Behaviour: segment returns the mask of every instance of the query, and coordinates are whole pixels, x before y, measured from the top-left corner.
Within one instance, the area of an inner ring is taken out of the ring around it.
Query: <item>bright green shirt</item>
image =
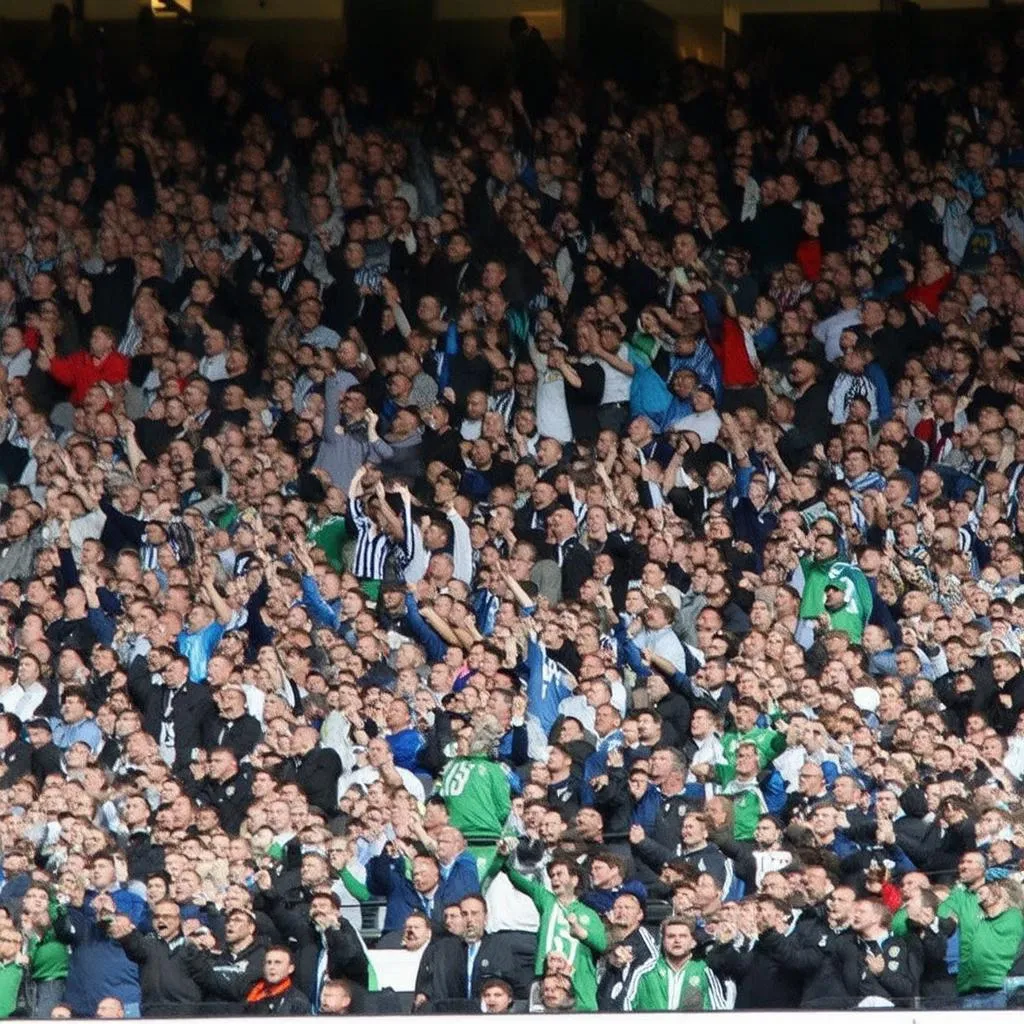
[[[482,755],[456,757],[448,763],[441,775],[438,792],[444,799],[448,810],[451,825],[459,830],[471,845],[493,842],[500,838],[511,809],[511,791],[507,775],[501,765]]]
[[[597,980],[595,959],[607,950],[607,938],[602,920],[594,910],[577,900],[564,907],[552,892],[517,871],[506,867],[506,872],[513,885],[532,899],[540,915],[539,937],[535,967],[536,975],[544,975],[546,957],[553,952],[565,957],[572,969],[572,982],[577,1008],[581,1011],[597,1011]],[[586,936],[582,941],[573,934],[569,921],[569,915],[574,915],[585,930]]]

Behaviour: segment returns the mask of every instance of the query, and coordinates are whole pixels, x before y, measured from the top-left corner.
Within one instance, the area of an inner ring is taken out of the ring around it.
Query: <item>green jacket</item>
[[[868,581],[859,568],[837,557],[825,562],[818,562],[808,557],[799,559],[804,576],[804,585],[799,612],[801,619],[816,619],[825,612],[825,588],[828,583],[838,583],[843,586],[846,599],[844,612],[860,619],[861,633],[872,611],[873,599]],[[848,631],[847,626],[836,622],[834,627]]]
[[[470,843],[492,842],[500,838],[511,809],[511,794],[509,781],[502,766],[483,755],[458,757],[449,762],[442,773],[438,792],[444,798],[448,811],[451,825],[459,830]]]
[[[938,912],[940,917],[955,917],[958,923],[962,951],[965,940],[969,942],[982,917],[977,895],[958,883],[949,893],[947,897],[940,905]]]
[[[541,977],[545,972],[545,960],[550,953],[559,953],[567,959],[572,968],[572,982],[578,1011],[597,1011],[597,992],[596,959],[607,950],[607,938],[602,920],[594,910],[577,900],[563,907],[552,892],[517,871],[506,867],[506,872],[513,885],[532,899],[540,915],[539,938],[534,972]],[[572,914],[586,930],[586,938],[581,941],[572,934],[568,918]]]
[[[27,952],[30,959],[31,978],[35,981],[44,981],[64,979],[68,976],[70,954],[67,946],[56,938],[52,925],[41,937],[29,935]]]
[[[722,794],[731,797],[733,804],[733,813],[734,821],[733,836],[735,840],[744,842],[753,840],[758,820],[769,811],[762,795],[756,785],[748,788],[734,789],[734,781],[722,788]]]
[[[13,963],[0,964],[0,1017],[5,1019],[11,1017],[17,1008],[18,998],[24,975],[24,968],[18,964]]]
[[[957,989],[960,994],[966,994],[979,989],[994,989],[1002,986],[1016,958],[1024,933],[1024,917],[1018,909],[1012,907],[993,918],[982,916],[974,929],[966,950],[962,937],[961,942]]]
[[[725,996],[718,979],[702,960],[689,960],[678,972],[672,969],[662,955],[643,965],[632,977],[623,1007],[627,1012],[692,1011],[725,1009]]]
[[[44,981],[65,979],[68,975],[70,955],[69,947],[57,939],[52,925],[40,937],[31,931],[27,931],[27,953],[29,957],[31,977],[35,981]],[[65,908],[51,896],[48,907],[51,922],[56,920],[60,915],[66,914]]]
[[[760,761],[760,767],[764,768],[786,749],[786,736],[775,729],[755,727],[747,732],[729,731],[722,736],[722,742],[724,762],[718,765],[716,770],[719,783],[724,785],[734,777],[737,747],[743,742],[753,743],[757,748]]]
[[[859,612],[851,611],[848,606],[833,611],[826,608],[824,613],[828,616],[831,629],[837,631],[845,633],[853,644],[859,644],[862,638],[865,622]]]
[[[325,552],[329,563],[334,570],[340,572],[345,570],[342,548],[348,537],[348,530],[344,516],[330,516],[323,521],[312,526],[309,530],[308,539]]]

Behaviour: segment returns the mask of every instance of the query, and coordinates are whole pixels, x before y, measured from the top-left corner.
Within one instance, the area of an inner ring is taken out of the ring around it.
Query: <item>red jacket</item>
[[[728,387],[752,387],[758,384],[758,370],[755,363],[756,355],[737,319],[726,317],[723,322],[721,341],[711,343],[712,349],[722,368],[723,386]]]
[[[820,238],[814,237],[805,237],[798,244],[796,252],[796,259],[800,266],[806,279],[812,282],[818,281],[821,276],[823,257],[823,251]]]
[[[907,288],[904,297],[909,302],[919,301],[934,316],[937,312],[943,294],[952,285],[954,278],[951,270],[930,284],[922,284],[916,283]]]
[[[78,351],[66,357],[58,357],[51,360],[49,373],[58,382],[70,388],[69,402],[76,406],[81,405],[88,390],[95,385],[103,382],[115,385],[127,381],[129,369],[129,359],[117,351],[110,352],[101,362],[96,363],[89,351]]]

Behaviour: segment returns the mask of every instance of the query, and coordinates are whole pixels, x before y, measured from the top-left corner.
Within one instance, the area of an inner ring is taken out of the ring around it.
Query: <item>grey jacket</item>
[[[41,529],[35,529],[31,533],[0,548],[0,581],[30,579],[35,573],[35,557],[44,544]]]
[[[380,439],[370,442],[365,423],[357,423],[340,429],[340,415],[339,402],[346,390],[357,385],[356,377],[346,371],[340,370],[325,381],[323,438],[315,461],[315,468],[326,471],[335,485],[347,493],[352,479],[359,468],[367,462],[378,464],[393,456],[391,445]]]

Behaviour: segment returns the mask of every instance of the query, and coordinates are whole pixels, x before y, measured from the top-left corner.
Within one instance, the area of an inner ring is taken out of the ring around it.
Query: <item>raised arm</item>
[[[234,611],[225,599],[218,592],[214,583],[214,571],[212,566],[207,565],[202,568],[201,582],[203,591],[209,600],[217,616],[218,621],[225,626],[234,618]]]

